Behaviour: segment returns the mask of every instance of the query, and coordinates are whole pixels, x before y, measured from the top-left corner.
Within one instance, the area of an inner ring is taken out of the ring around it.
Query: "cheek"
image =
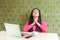
[[[34,14],[33,12],[32,16],[36,15]]]
[[[39,16],[39,14],[36,14],[36,16]]]
[[[35,14],[38,15],[39,15],[39,13]]]

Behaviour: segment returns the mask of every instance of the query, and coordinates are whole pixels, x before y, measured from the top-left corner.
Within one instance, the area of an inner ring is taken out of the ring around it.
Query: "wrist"
[[[30,24],[32,25],[36,24],[34,23]]]
[[[38,26],[40,26],[40,23],[37,23]]]

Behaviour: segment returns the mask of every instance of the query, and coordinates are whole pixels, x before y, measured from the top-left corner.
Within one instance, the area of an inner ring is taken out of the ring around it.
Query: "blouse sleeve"
[[[43,20],[42,19],[40,26],[41,30],[44,32],[48,32],[48,27],[45,21]]]
[[[29,26],[28,22],[29,24],[29,20],[27,20],[27,21],[23,27],[22,29],[24,32],[28,32],[29,29],[32,28],[33,25],[31,23]]]

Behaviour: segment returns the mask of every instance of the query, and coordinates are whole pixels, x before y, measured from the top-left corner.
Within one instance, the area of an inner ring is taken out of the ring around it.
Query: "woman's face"
[[[33,13],[32,16],[34,17],[38,17],[39,15],[39,10],[35,9],[34,11],[33,9]]]

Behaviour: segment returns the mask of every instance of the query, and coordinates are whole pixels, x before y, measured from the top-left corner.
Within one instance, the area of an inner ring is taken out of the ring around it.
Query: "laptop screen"
[[[21,37],[21,33],[20,30],[19,25],[16,24],[4,23],[6,30],[7,34],[10,35],[18,37]]]

